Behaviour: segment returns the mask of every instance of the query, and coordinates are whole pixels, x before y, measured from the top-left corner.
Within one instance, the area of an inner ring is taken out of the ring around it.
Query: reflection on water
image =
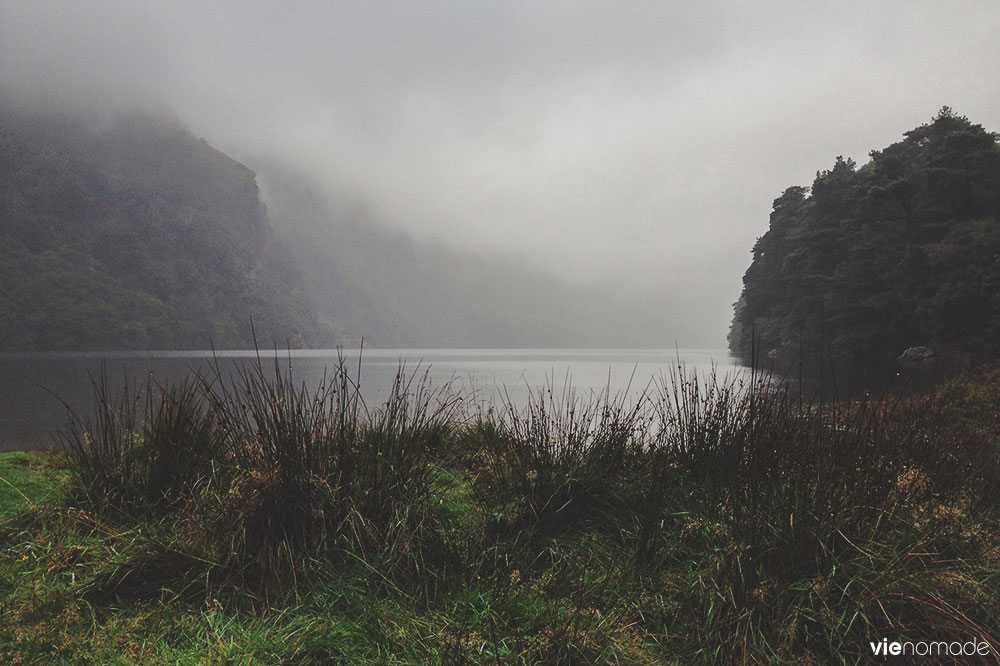
[[[505,398],[523,406],[530,393],[549,384],[561,392],[567,383],[581,400],[610,388],[612,395],[627,391],[632,398],[680,364],[690,372],[709,373],[716,367],[720,377],[738,370],[738,362],[724,350],[562,350],[506,349],[445,350],[417,349],[364,350],[360,369],[361,392],[367,405],[375,407],[385,400],[401,362],[408,373],[426,374],[433,387],[449,387],[463,396],[464,402],[473,406]],[[65,403],[84,416],[92,410],[94,383],[104,366],[112,388],[144,386],[149,377],[161,383],[176,382],[192,372],[212,373],[216,363],[224,377],[258,358],[253,350],[209,352],[125,352],[25,354],[0,354],[0,450],[41,448],[53,445],[53,432],[67,422]],[[295,380],[315,387],[339,360],[337,350],[297,350],[259,354],[266,370],[272,372],[275,362],[282,372],[290,369]],[[359,351],[344,349],[343,356],[353,378],[358,373]]]

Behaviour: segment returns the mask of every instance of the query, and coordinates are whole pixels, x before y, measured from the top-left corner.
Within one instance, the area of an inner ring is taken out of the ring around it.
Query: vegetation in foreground
[[[59,458],[8,454],[2,460],[0,505],[0,654],[6,663],[575,664],[868,663],[871,640],[980,640],[1000,649],[1000,543],[996,425],[1000,388],[995,374],[953,380],[923,395],[813,404],[774,390],[756,376],[728,383],[688,376],[665,381],[636,405],[606,395],[586,402],[547,387],[525,408],[460,409],[461,400],[401,371],[391,398],[378,409],[367,409],[343,366],[314,391],[296,384],[290,374],[258,367],[235,377],[196,377],[183,384],[116,396],[101,388],[95,414],[72,420]]]

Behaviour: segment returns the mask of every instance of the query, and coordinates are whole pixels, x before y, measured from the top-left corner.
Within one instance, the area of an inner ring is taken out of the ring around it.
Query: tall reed
[[[191,494],[196,485],[211,473],[213,464],[220,451],[216,414],[209,409],[196,381],[188,378],[177,385],[163,386],[148,378],[143,390],[134,390],[126,383],[119,393],[111,389],[106,367],[102,367],[99,377],[94,380],[94,410],[92,419],[69,411],[69,422],[60,435],[63,450],[68,454],[78,488],[94,507],[131,511],[161,509],[182,501]]]

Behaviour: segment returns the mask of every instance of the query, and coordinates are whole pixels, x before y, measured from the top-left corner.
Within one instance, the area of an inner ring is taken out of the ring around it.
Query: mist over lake
[[[551,387],[560,397],[566,389],[585,402],[607,390],[613,396],[624,393],[628,399],[636,399],[652,382],[669,381],[670,370],[678,367],[707,376],[714,369],[720,377],[739,371],[738,361],[724,349],[582,350],[511,349],[368,349],[341,352],[352,377],[357,379],[360,355],[360,391],[369,408],[378,407],[387,397],[399,368],[421,381],[425,376],[431,389],[439,388],[460,395],[471,411],[507,400],[519,407],[525,405],[531,394]],[[104,367],[110,387],[118,393],[127,385],[133,390],[144,387],[148,378],[161,384],[176,383],[195,373],[213,377],[217,369],[226,377],[257,362],[258,354],[252,350],[217,351],[54,353],[0,355],[0,400],[6,406],[0,415],[0,447],[3,451],[52,447],[54,432],[67,421],[67,404],[82,418],[92,418],[94,388]],[[259,356],[267,375],[291,370],[293,378],[313,389],[332,375],[338,360],[338,350],[261,351]]]

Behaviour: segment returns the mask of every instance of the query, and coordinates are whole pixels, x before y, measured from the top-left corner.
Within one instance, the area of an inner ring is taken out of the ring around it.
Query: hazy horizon
[[[1000,129],[1000,91],[988,84],[1000,59],[1000,7],[993,2],[850,4],[818,9],[789,1],[737,6],[719,2],[670,7],[661,3],[544,5],[421,3],[303,3],[291,8],[262,2],[139,4],[108,1],[83,5],[4,1],[0,35],[0,89],[6,100],[74,108],[166,110],[214,146],[257,170],[266,199],[270,169],[282,164],[310,181],[331,207],[353,205],[373,225],[403,231],[423,247],[446,246],[490,256],[510,256],[578,285],[610,284],[651,304],[649,317],[675,323],[663,342],[721,348],[755,239],[765,232],[772,201],[789,185],[807,185],[840,154],[865,163],[868,151],[891,144],[946,105],[991,130]]]

